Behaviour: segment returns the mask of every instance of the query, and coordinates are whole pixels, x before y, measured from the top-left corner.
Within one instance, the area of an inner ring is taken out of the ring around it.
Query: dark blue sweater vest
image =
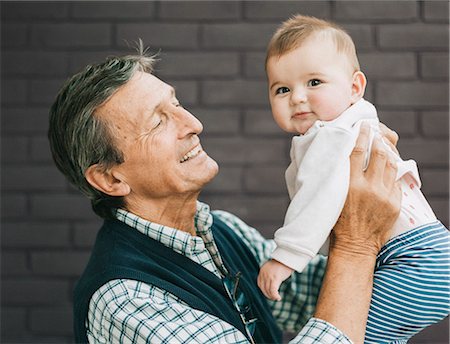
[[[157,286],[177,296],[193,308],[213,315],[231,324],[245,334],[245,329],[240,316],[227,295],[221,279],[197,263],[117,220],[106,220],[99,232],[88,264],[74,290],[74,335],[77,343],[88,343],[85,324],[91,297],[102,285],[113,279],[133,279]],[[237,235],[224,223],[214,216],[212,229],[215,240],[225,265],[229,272],[234,275],[239,270],[242,274],[240,285],[250,303],[253,316],[258,319],[253,337],[256,343],[281,343],[281,333],[276,324],[265,298],[257,286],[256,280],[259,270],[259,266],[254,256]]]

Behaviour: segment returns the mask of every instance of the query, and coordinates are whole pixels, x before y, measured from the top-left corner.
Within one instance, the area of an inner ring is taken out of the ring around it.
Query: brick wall
[[[63,80],[88,63],[100,60],[112,53],[129,53],[125,40],[133,41],[140,37],[155,51],[161,49],[161,61],[158,65],[159,76],[176,86],[181,102],[204,122],[203,142],[208,152],[220,163],[221,173],[202,195],[202,199],[212,204],[214,208],[223,208],[235,213],[270,237],[274,229],[281,224],[288,201],[282,175],[288,162],[289,138],[277,128],[270,116],[263,68],[264,50],[269,38],[279,22],[298,12],[334,20],[343,25],[353,37],[358,48],[362,67],[369,79],[367,98],[377,105],[383,121],[401,135],[399,148],[405,158],[413,158],[418,161],[424,185],[423,190],[439,218],[449,226],[448,203],[448,1],[264,1],[226,1],[180,2],[1,2],[1,46],[2,101],[1,122],[2,200],[1,204],[2,342],[71,342],[71,290],[87,259],[100,221],[93,214],[87,200],[68,184],[52,163],[46,137],[48,108]],[[412,343],[448,342],[448,323],[442,322],[415,338]]]

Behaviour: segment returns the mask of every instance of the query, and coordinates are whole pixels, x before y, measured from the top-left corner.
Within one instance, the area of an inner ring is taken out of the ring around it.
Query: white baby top
[[[271,257],[300,272],[319,251],[325,255],[328,251],[328,237],[342,210],[346,199],[349,185],[350,167],[349,157],[355,144],[362,121],[368,122],[371,127],[371,143],[375,134],[380,135],[378,118],[375,107],[370,103],[362,99],[345,111],[334,121],[318,121],[303,135],[293,137],[291,149],[291,163],[286,171],[286,182],[291,202],[286,213],[284,225],[274,233],[277,246]],[[423,224],[431,222],[437,219],[420,190],[421,184],[416,163],[412,160],[404,161],[392,152],[398,166],[397,179],[401,179],[403,194],[401,211],[393,229],[394,236]]]

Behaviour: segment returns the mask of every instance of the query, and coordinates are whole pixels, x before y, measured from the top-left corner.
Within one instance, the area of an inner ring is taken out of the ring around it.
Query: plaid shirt
[[[212,315],[192,308],[177,297],[162,289],[139,281],[123,279],[116,279],[108,282],[95,292],[90,301],[86,324],[89,343],[249,343],[244,334],[226,322]],[[348,337],[332,325],[319,319],[311,318],[314,310],[324,273],[326,262],[324,258],[316,257],[301,274],[296,273],[279,288],[283,300],[279,302],[268,301],[277,323],[284,331],[300,332],[290,343],[319,343],[323,344],[334,343],[351,343]],[[208,205],[198,202],[195,220],[197,236],[192,236],[185,232],[147,221],[121,209],[117,210],[117,219],[190,259],[222,278],[226,271],[211,232],[212,216]],[[265,239],[255,229],[250,227],[234,215],[223,211],[214,211],[215,215],[232,228],[253,253],[260,265],[269,259],[275,247],[274,241]]]

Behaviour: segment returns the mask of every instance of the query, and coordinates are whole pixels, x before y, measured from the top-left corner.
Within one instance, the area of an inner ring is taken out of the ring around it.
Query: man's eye
[[[158,127],[162,124],[162,120],[160,118],[157,123],[155,124],[157,125],[154,125],[153,129],[156,129]]]
[[[286,93],[290,91],[289,88],[285,87],[279,87],[276,91],[275,93],[278,94],[282,94]]]
[[[322,82],[320,80],[316,79],[313,79],[308,81],[308,86],[314,87],[320,85]]]

